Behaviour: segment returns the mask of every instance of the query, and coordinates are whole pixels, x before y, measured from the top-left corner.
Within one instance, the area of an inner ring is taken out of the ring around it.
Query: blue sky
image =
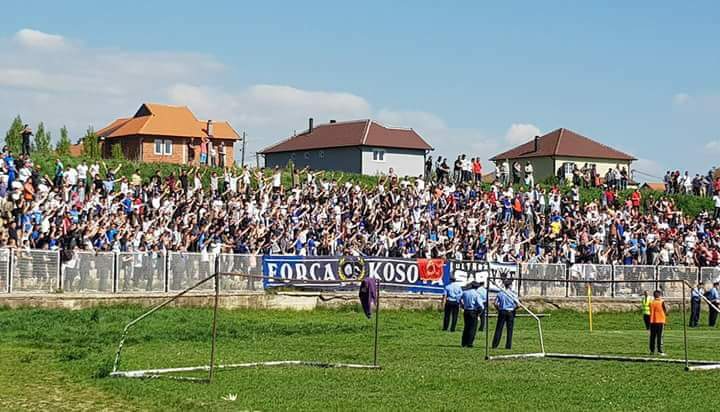
[[[65,124],[78,136],[89,123],[98,128],[116,117],[129,115],[144,101],[189,105],[201,117],[228,118],[238,130],[249,133],[249,152],[304,128],[308,116],[317,120],[373,117],[391,125],[416,128],[445,156],[462,151],[485,159],[533,134],[565,127],[640,157],[637,169],[657,175],[672,167],[699,173],[714,165],[720,152],[720,133],[714,121],[720,114],[720,24],[720,3],[697,1],[686,4],[674,2],[506,2],[502,5],[477,2],[372,1],[347,3],[324,1],[292,2],[181,2],[177,1],[69,2],[24,1],[7,3],[0,18],[0,122],[8,123],[17,112],[32,124],[43,119],[54,130]]]

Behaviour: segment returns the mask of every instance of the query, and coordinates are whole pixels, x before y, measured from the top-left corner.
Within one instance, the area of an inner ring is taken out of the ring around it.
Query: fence
[[[707,285],[720,279],[720,267],[664,266],[634,266],[612,265],[578,264],[568,266],[556,264],[522,264],[519,276],[520,280],[520,295],[526,297],[585,297],[588,292],[588,284],[575,282],[579,280],[591,280],[607,282],[590,284],[591,296],[602,297],[638,298],[646,290],[650,292],[656,289],[661,289],[666,297],[678,298],[683,296],[683,286],[679,283],[664,283],[657,280],[685,280],[693,286],[699,282]]]
[[[177,292],[185,289],[214,273],[239,272],[257,277],[220,277],[220,291],[228,292],[262,290],[263,256],[253,255],[176,252],[160,253],[152,251],[138,252],[74,252],[62,259],[60,252],[46,250],[0,249],[0,293],[51,293],[57,291],[88,294],[99,293],[158,293]],[[520,295],[526,297],[584,297],[589,292],[598,297],[639,297],[644,290],[652,291],[660,287],[667,297],[682,297],[683,290],[681,284],[658,282],[658,280],[685,280],[692,284],[699,282],[707,284],[720,280],[720,267],[664,266],[635,266],[580,264],[571,265],[557,264],[521,264],[516,274]],[[215,285],[211,281],[197,289],[201,292],[211,290]],[[605,282],[590,285],[571,281],[594,280]],[[445,265],[449,270],[454,265]]]

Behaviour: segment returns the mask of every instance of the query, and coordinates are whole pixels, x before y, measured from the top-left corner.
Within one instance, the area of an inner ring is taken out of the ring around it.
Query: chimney
[[[308,132],[312,132],[313,130],[313,125],[314,121],[312,117],[308,119],[310,120],[309,121]]]
[[[328,122],[331,124],[335,124],[336,122],[336,120],[334,119],[332,119]]]
[[[207,123],[207,135],[210,137],[214,136],[213,135],[213,124],[212,120],[208,120]]]
[[[534,152],[537,152],[538,150],[538,144],[539,136],[535,136],[534,139]]]

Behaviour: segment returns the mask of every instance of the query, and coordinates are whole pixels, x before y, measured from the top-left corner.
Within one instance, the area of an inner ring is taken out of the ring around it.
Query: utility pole
[[[241,160],[241,164],[244,168],[245,158],[246,140],[246,134],[247,133],[243,132],[242,139],[242,145]]]

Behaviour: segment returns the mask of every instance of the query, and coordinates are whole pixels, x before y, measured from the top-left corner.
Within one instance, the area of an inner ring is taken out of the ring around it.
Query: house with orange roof
[[[232,165],[234,161],[234,146],[241,138],[227,121],[200,120],[185,106],[178,106],[144,103],[132,117],[117,119],[96,132],[101,141],[102,153],[104,157],[111,157],[113,145],[119,145],[126,159],[137,161],[185,164]],[[203,152],[207,156],[200,156]]]

